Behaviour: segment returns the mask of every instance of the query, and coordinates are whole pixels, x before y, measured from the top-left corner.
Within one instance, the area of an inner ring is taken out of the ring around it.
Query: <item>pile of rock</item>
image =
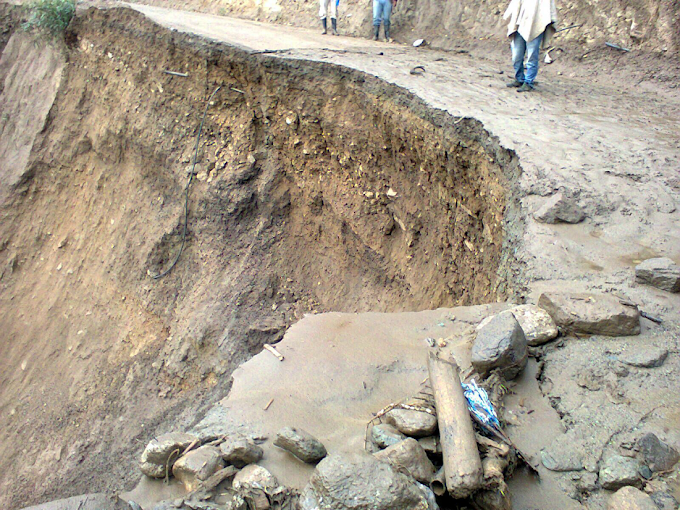
[[[263,450],[254,439],[239,436],[202,440],[195,436],[183,433],[169,433],[154,439],[147,445],[140,459],[140,468],[145,475],[154,478],[168,478],[173,476],[183,484],[188,494],[180,500],[160,502],[154,510],[182,509],[267,510],[271,508],[294,509],[298,503],[298,493],[280,485],[276,477],[257,463],[263,458]],[[277,435],[274,444],[306,463],[317,463],[327,455],[324,445],[308,433],[300,429],[285,427]],[[222,487],[219,491],[222,497],[220,501],[205,502],[216,497],[218,486]]]

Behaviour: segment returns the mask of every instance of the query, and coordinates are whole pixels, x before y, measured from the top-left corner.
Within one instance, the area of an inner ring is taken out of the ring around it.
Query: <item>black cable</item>
[[[185,246],[188,222],[188,216],[189,194],[190,188],[194,175],[194,171],[196,164],[198,153],[201,134],[204,123],[210,103],[215,94],[222,88],[219,85],[213,92],[208,99],[198,131],[193,161],[185,193],[185,205],[184,224],[182,241],[179,252],[167,270],[157,275],[150,275],[155,280],[159,279],[167,275],[175,266],[179,260]]]

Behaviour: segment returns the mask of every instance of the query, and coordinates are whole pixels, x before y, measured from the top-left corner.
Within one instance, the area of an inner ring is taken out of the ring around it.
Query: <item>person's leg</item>
[[[378,40],[380,25],[382,21],[382,5],[380,0],[373,0],[373,31],[374,29],[373,38],[374,40]]]
[[[532,86],[537,75],[539,66],[539,60],[540,48],[543,38],[543,33],[526,45],[527,50],[527,60],[525,78],[524,82],[530,86]]]
[[[516,32],[511,42],[512,57],[513,65],[515,72],[515,81],[523,84],[525,80],[524,65],[524,58],[526,50],[526,42],[518,32]]]
[[[326,34],[327,32],[327,15],[326,4],[327,0],[320,0],[320,2],[319,17],[320,17],[323,29],[322,34]]]
[[[337,0],[329,0],[330,4],[330,6],[329,10],[331,19],[332,27],[332,34],[334,35],[338,35],[337,28]]]
[[[391,42],[390,35],[391,18],[392,4],[392,0],[384,0],[383,13],[383,21],[385,34],[385,38],[387,42]]]

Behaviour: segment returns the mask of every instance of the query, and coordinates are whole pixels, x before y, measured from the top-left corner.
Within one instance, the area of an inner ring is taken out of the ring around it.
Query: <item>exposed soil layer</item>
[[[149,437],[192,424],[210,404],[227,394],[233,369],[261,349],[262,343],[279,341],[287,326],[309,311],[402,311],[495,301],[508,296],[507,282],[512,269],[507,247],[515,241],[504,234],[504,221],[516,214],[510,184],[520,172],[515,156],[504,149],[476,122],[433,111],[409,93],[362,73],[335,66],[254,55],[162,29],[132,10],[90,10],[73,21],[67,35],[67,62],[56,99],[37,138],[27,166],[10,186],[0,210],[0,327],[5,335],[0,347],[0,454],[13,469],[0,474],[0,507],[9,508],[132,483],[139,475],[129,462]],[[187,245],[177,266],[161,280],[151,278],[168,268],[182,241],[185,194],[197,131],[206,100],[217,86],[221,87],[209,107],[190,193]]]

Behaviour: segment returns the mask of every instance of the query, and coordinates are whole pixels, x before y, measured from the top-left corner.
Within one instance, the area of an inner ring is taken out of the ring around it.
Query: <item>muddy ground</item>
[[[641,338],[618,340],[570,340],[544,354],[543,388],[571,434],[590,437],[595,457],[646,415],[663,432],[673,420],[673,405],[658,399],[679,384],[676,364],[623,381],[631,401],[613,402],[611,427],[590,428],[606,389],[585,392],[574,383],[578,371],[601,369],[616,350],[661,343],[678,358],[678,297],[633,284],[631,266],[658,253],[680,260],[678,225],[679,166],[677,61],[653,60],[659,71],[646,75],[640,68],[653,57],[594,52],[582,62],[572,54],[541,70],[539,92],[523,97],[502,86],[509,69],[505,55],[480,47],[471,54],[441,53],[340,38],[332,39],[300,30],[163,10],[146,10],[156,21],[199,36],[189,36],[156,26],[130,10],[83,11],[70,27],[65,48],[52,51],[17,37],[1,68],[4,105],[28,104],[36,92],[25,83],[44,84],[26,138],[16,150],[29,147],[28,164],[3,167],[1,237],[0,322],[6,338],[2,345],[2,454],[15,468],[2,477],[3,507],[13,508],[93,490],[130,488],[138,477],[133,460],[150,436],[191,425],[229,391],[231,371],[309,311],[399,311],[516,299],[535,300],[547,288],[615,291],[665,319],[661,327],[645,322]],[[219,84],[222,88],[209,110],[191,197],[187,248],[175,270],[158,282],[149,277],[167,268],[181,241],[185,187],[197,128],[208,96]],[[589,214],[585,224],[553,226],[536,223],[529,214],[556,188],[573,191]],[[1,132],[16,128],[17,114],[10,109]],[[409,74],[414,65],[425,65],[425,75]],[[33,70],[20,67],[25,62],[44,62]],[[186,78],[165,74],[165,69],[188,73]],[[68,57],[61,75],[60,50]]]

